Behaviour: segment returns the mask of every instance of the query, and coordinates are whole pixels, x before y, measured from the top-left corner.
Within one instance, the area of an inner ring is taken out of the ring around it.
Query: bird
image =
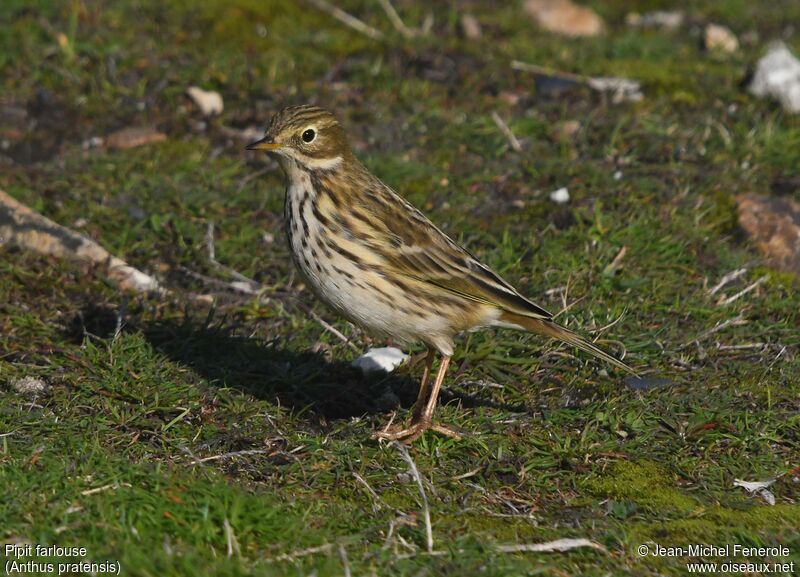
[[[418,395],[406,427],[385,428],[375,434],[376,438],[411,443],[429,429],[459,439],[460,431],[434,420],[434,412],[459,333],[487,327],[518,329],[551,337],[572,345],[632,374],[637,372],[577,333],[557,323],[551,313],[524,296],[488,266],[433,224],[423,213],[374,175],[357,159],[349,143],[347,133],[334,114],[318,106],[305,104],[285,108],[271,118],[263,138],[246,146],[248,150],[265,151],[276,158],[286,177],[284,217],[287,238],[293,262],[315,294],[336,312],[373,335],[386,336],[399,343],[422,342],[428,348]],[[437,352],[442,358],[431,384],[433,366]]]

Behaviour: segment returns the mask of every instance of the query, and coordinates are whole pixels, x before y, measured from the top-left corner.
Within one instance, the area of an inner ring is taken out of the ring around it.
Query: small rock
[[[641,84],[637,81],[625,78],[613,77],[592,77],[587,80],[588,85],[592,88],[600,92],[611,93],[611,99],[614,104],[618,104],[622,102],[637,102],[642,100],[644,96],[641,90]]]
[[[82,142],[82,149],[87,150],[101,147],[105,142],[103,138],[98,136],[94,136],[87,139]]]
[[[366,353],[352,362],[352,366],[359,368],[366,374],[367,373],[382,371],[389,373],[399,366],[408,359],[408,355],[394,347],[371,348]]]
[[[549,197],[551,201],[557,204],[566,204],[570,199],[569,191],[566,187],[562,187],[550,193]]]
[[[764,56],[758,61],[755,73],[749,87],[749,92],[758,97],[770,96],[778,99],[786,110],[792,113],[800,112],[800,62],[781,41],[772,45]]]
[[[29,397],[35,397],[47,392],[50,386],[43,380],[36,377],[27,376],[18,379],[12,380],[10,384],[12,389],[22,395]]]
[[[115,132],[107,136],[105,140],[106,146],[110,149],[128,149],[166,140],[166,135],[151,128],[147,127],[128,127]]]
[[[604,24],[602,19],[591,9],[574,4],[571,0],[527,0],[524,5],[525,11],[534,18],[537,24],[548,31],[569,36],[596,36],[604,32]]]
[[[670,30],[674,30],[680,27],[684,21],[684,13],[681,11],[654,11],[641,14],[634,12],[627,14],[625,20],[627,25],[632,27],[649,28],[656,28]]]
[[[466,12],[461,18],[461,24],[464,37],[470,40],[476,40],[482,37],[482,31],[479,23],[475,16]]]
[[[704,33],[704,45],[705,49],[711,52],[715,52],[732,53],[737,51],[739,47],[739,43],[737,37],[728,27],[721,25],[711,23],[706,26]]]
[[[222,96],[217,91],[206,91],[196,86],[192,86],[187,89],[187,94],[198,107],[204,116],[208,116],[221,114],[224,108]]]
[[[396,474],[396,481],[402,484],[409,484],[414,482],[414,477],[408,473],[402,472]]]
[[[266,244],[270,244],[274,243],[275,239],[275,237],[272,233],[268,233],[266,232],[262,234],[262,241]]]
[[[581,126],[577,120],[567,120],[556,124],[551,134],[551,138],[556,142],[563,143],[568,143],[573,141],[580,130]]]
[[[771,265],[779,269],[800,274],[800,203],[788,197],[777,198],[753,194],[747,194],[736,197],[739,222],[742,227],[761,253]]]

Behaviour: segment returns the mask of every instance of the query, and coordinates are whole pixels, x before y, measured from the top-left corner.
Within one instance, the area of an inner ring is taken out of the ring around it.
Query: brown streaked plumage
[[[518,293],[511,285],[444,234],[418,210],[369,172],[353,155],[342,127],[330,112],[311,105],[286,108],[273,118],[263,139],[247,147],[252,150],[266,150],[276,155],[287,177],[285,220],[293,260],[320,298],[343,316],[373,333],[384,334],[402,342],[423,341],[429,350],[419,394],[409,426],[399,431],[377,433],[382,438],[412,441],[429,428],[456,437],[457,433],[444,426],[433,423],[433,412],[454,346],[453,339],[458,332],[489,326],[522,329],[560,339],[627,371],[633,370],[579,335],[557,324],[550,313]],[[436,351],[443,357],[432,387],[428,382]]]

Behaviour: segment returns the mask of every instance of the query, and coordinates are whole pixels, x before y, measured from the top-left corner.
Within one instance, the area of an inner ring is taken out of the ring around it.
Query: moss
[[[767,543],[781,538],[782,534],[790,539],[793,534],[797,521],[800,516],[800,505],[778,505],[771,507],[759,503],[743,510],[720,507],[714,507],[701,512],[695,517],[654,522],[635,522],[627,526],[630,542],[642,542],[653,541],[665,546],[674,545],[684,546],[688,543],[707,542],[728,542],[733,539]]]
[[[623,501],[632,501],[640,507],[653,512],[657,511],[663,514],[688,513],[698,508],[696,501],[673,487],[673,476],[655,463],[650,461],[628,462],[616,462],[602,477],[587,480],[583,485],[585,489],[595,496]]]

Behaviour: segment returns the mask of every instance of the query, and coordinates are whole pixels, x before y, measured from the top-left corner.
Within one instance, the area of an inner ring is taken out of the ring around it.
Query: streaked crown
[[[248,149],[263,150],[277,154],[281,158],[291,159],[311,170],[328,167],[332,164],[337,164],[351,153],[344,131],[333,114],[322,108],[310,105],[287,107],[275,115],[270,121],[263,139],[247,147]]]

